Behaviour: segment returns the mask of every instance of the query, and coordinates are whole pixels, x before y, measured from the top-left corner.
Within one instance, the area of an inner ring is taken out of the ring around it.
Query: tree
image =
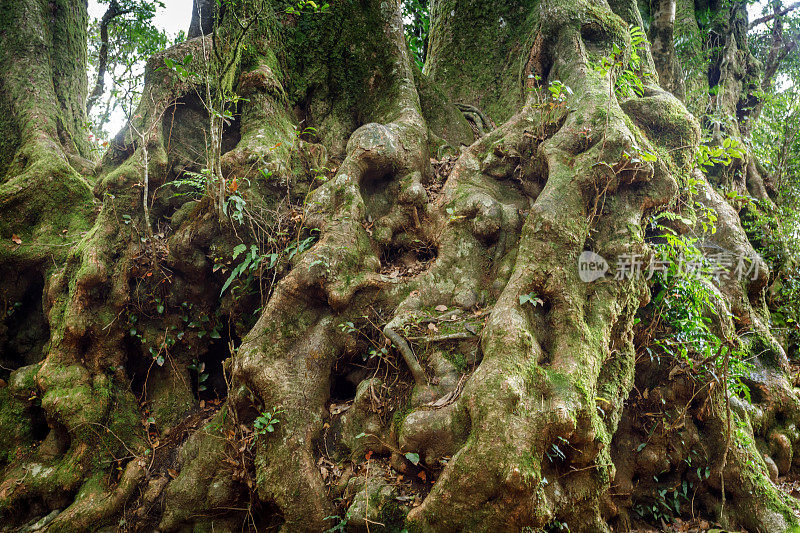
[[[97,139],[105,139],[104,129],[115,110],[120,109],[127,117],[132,114],[141,92],[142,67],[148,57],[166,47],[169,41],[165,33],[151,25],[157,7],[164,7],[161,2],[124,1],[112,0],[101,18],[89,25],[89,62],[93,69],[94,82],[86,103],[87,114],[92,122],[93,133]],[[106,90],[106,77],[112,81],[110,91]],[[177,41],[182,41],[183,37],[179,36]]]
[[[13,0],[0,7],[0,53],[7,68],[0,75],[0,293],[4,307],[0,401],[0,512],[8,524],[42,520],[50,531],[94,530],[105,526],[174,531],[193,526],[219,529],[473,531],[603,531],[695,513],[732,527],[775,532],[797,525],[798,504],[770,481],[797,464],[799,401],[790,381],[786,350],[771,332],[767,292],[791,258],[765,254],[765,230],[776,227],[767,175],[745,143],[764,83],[747,39],[747,15],[739,4],[708,5],[708,11],[658,4],[643,18],[635,2],[441,0],[431,4],[429,38],[421,72],[407,46],[399,1],[228,0],[197,12],[190,40],[151,56],[138,109],[95,166],[85,139],[86,7],[82,2]],[[679,261],[720,261],[720,251],[741,261],[694,277],[678,269]],[[622,267],[656,258],[670,259],[648,279]],[[710,39],[676,49],[674,36],[702,28]],[[709,105],[692,115],[682,102],[700,88]],[[705,78],[681,84],[681,75],[704,64]],[[618,276],[602,276],[603,260],[615,264]],[[589,259],[598,279],[584,277]]]

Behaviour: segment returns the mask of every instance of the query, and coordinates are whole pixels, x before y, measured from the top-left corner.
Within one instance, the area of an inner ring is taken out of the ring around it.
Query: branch
[[[756,19],[749,24],[748,29],[752,29],[757,26],[761,24],[769,21],[773,19],[784,15],[800,7],[800,0],[780,10],[769,15],[764,16]]]
[[[131,12],[131,10],[122,10],[116,0],[112,0],[102,18],[100,24],[101,45],[99,51],[97,76],[94,87],[86,103],[86,113],[89,114],[92,108],[102,95],[105,87],[105,76],[107,68],[108,58],[108,28],[113,19]]]

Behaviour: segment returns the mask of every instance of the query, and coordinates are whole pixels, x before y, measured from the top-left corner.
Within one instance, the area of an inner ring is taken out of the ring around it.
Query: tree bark
[[[216,7],[214,0],[193,0],[192,15],[187,38],[191,39],[203,35],[207,35],[211,33],[215,19]]]
[[[89,531],[124,523],[133,530],[179,531],[189,528],[325,531],[344,519],[357,530],[464,531],[552,530],[565,523],[572,532],[625,528],[665,484],[693,483],[703,516],[754,531],[780,531],[797,524],[797,506],[768,480],[773,469],[784,474],[798,462],[800,403],[786,376],[787,357],[770,333],[764,295],[771,273],[748,239],[737,212],[694,166],[701,125],[666,87],[678,91],[670,27],[682,3],[658,5],[652,48],[642,47],[640,65],[631,64],[631,26],[645,26],[635,1],[434,2],[425,74],[415,69],[405,42],[399,0],[342,0],[322,12],[287,13],[283,4],[252,0],[229,4],[211,27],[204,9],[195,11],[189,40],[150,58],[140,109],[92,170],[83,131],[86,5],[21,1],[3,5],[2,58],[12,67],[0,74],[3,129],[14,155],[0,169],[0,274],[19,269],[31,275],[0,278],[3,309],[12,309],[0,330],[0,345],[13,347],[13,366],[0,381],[0,514],[9,524],[22,525],[47,515],[48,531]],[[651,289],[641,276],[582,280],[577,262],[588,250],[608,259],[650,255],[655,214],[697,201],[718,213],[717,229],[707,243],[752,258],[752,279],[708,282],[715,331],[727,343],[749,349],[751,399],[731,398],[707,383],[697,388],[680,364],[648,363],[641,354],[656,345],[642,324]],[[725,87],[712,104],[739,121],[750,74],[742,23],[732,13],[712,33],[722,48],[711,64],[708,83]],[[661,434],[649,433],[641,417],[657,408],[683,414]],[[644,81],[640,94],[621,91],[618,82],[626,68]],[[190,56],[190,74],[162,67]],[[384,477],[413,479],[400,490]],[[75,205],[63,224],[64,205]]]

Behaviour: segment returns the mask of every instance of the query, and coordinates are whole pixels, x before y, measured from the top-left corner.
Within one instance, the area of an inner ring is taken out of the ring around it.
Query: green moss
[[[0,466],[15,459],[19,450],[28,448],[33,442],[31,421],[28,404],[12,396],[10,391],[8,387],[0,390]]]
[[[396,409],[392,416],[392,423],[395,429],[398,430],[402,427],[406,417],[412,412],[413,408],[409,399],[405,399],[407,400],[401,404],[401,406]]]
[[[528,487],[533,487],[540,482],[541,476],[541,459],[528,452],[524,452],[519,459],[519,465],[524,481]]]
[[[383,503],[383,504],[378,515],[378,521],[386,525],[386,529],[387,533],[402,533],[404,530],[404,523],[407,513],[407,509],[398,502],[393,500]]]
[[[444,350],[443,355],[459,372],[464,373],[469,369],[469,365],[464,354],[452,347],[448,347],[448,348]]]

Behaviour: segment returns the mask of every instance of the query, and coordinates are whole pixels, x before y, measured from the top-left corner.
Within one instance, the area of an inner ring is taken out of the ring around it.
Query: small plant
[[[557,439],[558,443],[553,443],[546,454],[548,458],[552,462],[561,461],[566,460],[566,455],[559,445],[558,446],[559,442],[562,446],[568,446],[569,442],[564,438],[559,436]]]
[[[17,311],[22,307],[22,302],[16,301],[18,302],[14,302],[11,306],[10,305],[6,311],[6,317],[10,317]]]
[[[731,164],[734,159],[744,159],[745,155],[745,149],[740,140],[733,137],[725,137],[721,145],[715,146],[710,146],[706,144],[700,144],[695,157],[695,161],[698,168],[712,167],[717,165],[721,165],[726,167]]]
[[[197,393],[207,390],[206,382],[209,376],[207,372],[205,372],[205,362],[200,362],[195,358],[190,365],[186,366],[189,370],[195,372],[197,377]]]
[[[420,462],[420,458],[419,454],[412,452],[408,452],[404,454],[404,457],[415,466],[419,464]]]
[[[284,412],[281,408],[274,408],[270,411],[263,411],[260,416],[255,419],[254,424],[254,430],[257,435],[265,435],[268,433],[273,433],[280,422],[278,416]]]
[[[348,321],[339,325],[340,330],[344,333],[351,334],[349,333],[354,333],[358,332],[358,330],[355,326],[353,322],[349,321]]]
[[[333,526],[325,531],[325,533],[337,533],[341,532],[343,533],[347,531],[347,526],[349,519],[349,514],[347,513],[343,516],[334,515],[325,517],[325,520],[332,520],[337,521]]]
[[[448,217],[448,222],[451,223],[461,220],[465,219],[467,217],[463,215],[456,215],[455,213],[455,209],[452,207],[447,207],[445,210],[449,218]]]
[[[531,105],[540,111],[542,125],[537,135],[541,138],[545,138],[544,124],[551,123],[564,111],[569,109],[567,101],[574,94],[571,88],[559,80],[551,80],[548,84],[546,92],[536,89],[541,86],[542,78],[537,75],[531,75],[530,79],[535,87],[531,89],[535,100]]]
[[[543,300],[534,292],[532,292],[525,294],[519,296],[519,304],[522,305],[528,303],[534,307],[544,304]]]
[[[366,361],[373,358],[378,357],[385,360],[389,353],[387,347],[377,347],[369,350],[367,354],[363,356],[363,360]]]
[[[243,243],[236,246],[233,251],[232,259],[235,260],[244,253],[241,261],[234,267],[219,294],[223,295],[233,282],[242,277],[246,283],[254,277],[259,276],[263,271],[275,268],[280,259],[290,261],[297,255],[309,250],[313,245],[318,237],[317,233],[314,229],[312,235],[302,240],[294,240],[283,249],[268,253],[261,253],[258,246],[254,244],[249,247]]]
[[[548,90],[551,100],[556,103],[562,103],[566,102],[567,98],[573,94],[572,89],[559,80],[554,80],[549,83]]]
[[[619,98],[629,98],[633,96],[642,96],[644,89],[643,81],[638,72],[642,69],[640,52],[645,50],[647,41],[646,36],[640,27],[631,25],[629,29],[630,48],[629,55],[626,60],[625,50],[619,48],[615,42],[612,46],[612,52],[609,56],[602,58],[600,64],[594,68],[601,76],[611,75],[614,91]]]
[[[164,62],[165,65],[155,70],[159,71],[164,70],[169,70],[175,73],[181,81],[185,82],[190,80],[194,80],[198,78],[198,73],[190,69],[193,59],[192,55],[188,54],[180,61],[176,61],[170,58],[165,58]]]

